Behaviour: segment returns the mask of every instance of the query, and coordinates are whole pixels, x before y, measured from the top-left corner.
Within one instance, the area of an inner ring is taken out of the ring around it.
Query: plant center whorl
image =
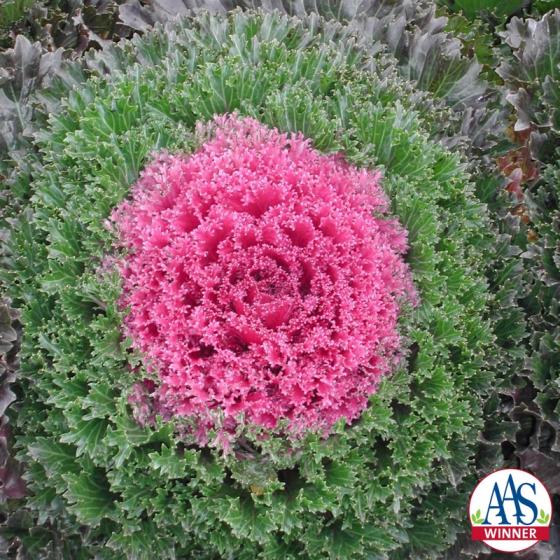
[[[399,357],[400,338],[396,327],[401,302],[416,299],[411,276],[402,256],[407,248],[406,233],[396,220],[385,217],[388,202],[379,185],[379,173],[353,168],[336,155],[323,156],[302,137],[284,135],[251,119],[228,115],[198,129],[209,139],[191,156],[161,155],[146,168],[133,189],[131,199],[122,203],[113,214],[121,246],[127,251],[119,263],[124,285],[120,303],[128,309],[124,329],[161,379],[157,397],[171,413],[193,417],[209,428],[219,410],[228,426],[235,426],[242,414],[247,422],[273,429],[282,418],[295,434],[307,429],[327,430],[341,417],[351,420],[359,416],[382,376],[393,370]]]

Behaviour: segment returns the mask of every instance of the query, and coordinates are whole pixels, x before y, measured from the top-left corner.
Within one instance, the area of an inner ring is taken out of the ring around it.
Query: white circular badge
[[[525,550],[541,540],[548,541],[552,514],[552,503],[547,489],[535,476],[525,471],[517,469],[501,469],[490,474],[480,481],[471,495],[468,510],[472,531],[472,539],[482,541],[493,549],[503,552],[516,552]]]

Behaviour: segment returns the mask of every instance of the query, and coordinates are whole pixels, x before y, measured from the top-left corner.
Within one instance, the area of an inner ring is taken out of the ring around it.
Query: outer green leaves
[[[103,518],[108,516],[114,509],[114,498],[111,494],[109,485],[104,473],[101,469],[93,469],[75,475],[71,474],[65,475],[65,480],[68,484],[68,488],[66,497],[71,505],[71,511],[75,512],[78,518],[82,523],[93,526],[96,526]]]
[[[301,17],[318,14],[325,18],[348,23],[360,38],[364,38],[364,46],[374,53],[386,48],[398,59],[402,72],[408,77],[418,83],[419,88],[433,93],[436,98],[444,98],[450,105],[476,105],[476,99],[485,91],[486,86],[478,77],[480,70],[478,63],[461,55],[459,42],[444,32],[446,18],[436,18],[433,5],[429,2],[387,2],[383,0],[368,2],[348,0],[321,0],[311,3],[275,0],[268,2],[257,0],[215,0],[204,2],[189,0],[158,2],[148,8],[143,6],[136,0],[128,0],[120,9],[122,21],[131,27],[144,31],[149,29],[157,22],[164,22],[179,14],[188,14],[192,10],[204,9],[216,13],[229,11],[237,7],[275,11]]]

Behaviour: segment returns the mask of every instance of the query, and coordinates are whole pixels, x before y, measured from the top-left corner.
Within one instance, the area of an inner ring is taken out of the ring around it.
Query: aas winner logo
[[[528,472],[516,469],[502,469],[492,473],[480,481],[472,493],[468,510],[472,528],[472,539],[482,541],[493,549],[504,552],[515,552],[525,550],[541,540],[549,541],[552,506],[550,497],[545,487],[538,479]]]

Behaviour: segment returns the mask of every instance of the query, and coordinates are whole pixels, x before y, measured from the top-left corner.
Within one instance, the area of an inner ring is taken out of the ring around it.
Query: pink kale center
[[[245,421],[272,429],[283,418],[293,430],[327,429],[343,416],[349,421],[359,416],[382,377],[395,368],[401,352],[397,323],[401,302],[415,299],[410,272],[402,257],[407,249],[406,233],[396,220],[386,217],[388,202],[379,185],[380,174],[350,166],[339,156],[321,155],[304,137],[284,135],[251,119],[225,116],[200,129],[211,137],[191,156],[162,155],[149,165],[133,188],[131,199],[122,203],[112,215],[126,254],[120,264],[123,280],[122,306],[128,308],[125,330],[159,378],[158,397],[173,414],[193,417],[210,426],[217,410],[233,426],[243,416]]]

